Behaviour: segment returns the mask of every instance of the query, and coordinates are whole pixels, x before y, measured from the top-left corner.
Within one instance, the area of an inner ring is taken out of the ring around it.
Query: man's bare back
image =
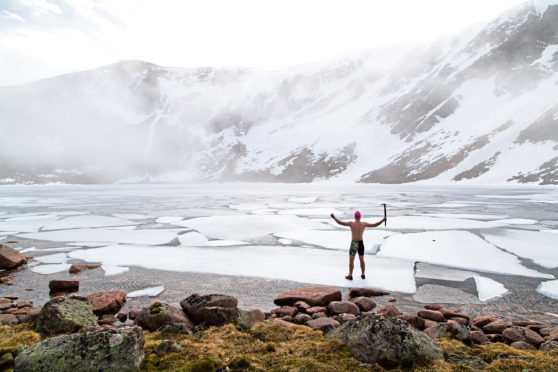
[[[334,216],[332,213],[331,216],[338,224],[345,226],[349,226],[351,230],[352,240],[357,241],[363,240],[363,234],[366,227],[376,227],[380,225],[380,224],[384,222],[385,218],[383,218],[378,222],[373,224],[362,221],[360,219],[356,219],[353,221],[349,221],[345,222],[341,221]]]

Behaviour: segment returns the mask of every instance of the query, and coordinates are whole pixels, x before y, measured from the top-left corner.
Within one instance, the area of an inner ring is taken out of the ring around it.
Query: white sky
[[[0,0],[0,85],[12,85],[63,73],[92,68],[126,59],[139,59],[167,66],[193,67],[202,66],[227,66],[250,67],[272,70],[318,61],[346,53],[383,45],[428,42],[444,34],[457,32],[477,23],[490,20],[512,6],[524,2],[520,0],[382,0],[283,0],[279,1],[253,0]]]

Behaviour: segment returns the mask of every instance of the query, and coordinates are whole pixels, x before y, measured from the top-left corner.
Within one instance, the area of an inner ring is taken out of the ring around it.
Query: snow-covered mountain
[[[195,181],[226,180],[302,182],[329,180],[381,183],[401,182],[499,184],[508,182],[546,184],[558,184],[558,2],[535,0],[513,8],[485,26],[443,39],[426,49],[395,48],[369,51],[322,63],[271,72],[250,69],[168,68],[137,61],[126,61],[92,70],[57,77],[20,86],[0,88],[0,183],[39,182],[113,182],[124,178],[140,180],[147,175],[154,181]]]

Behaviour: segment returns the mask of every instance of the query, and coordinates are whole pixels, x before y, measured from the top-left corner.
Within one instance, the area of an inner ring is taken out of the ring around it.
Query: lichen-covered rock
[[[246,329],[250,329],[256,324],[265,320],[265,315],[262,310],[256,309],[246,311],[244,310],[239,310],[239,315],[237,323],[241,328]]]
[[[161,356],[166,355],[172,353],[179,353],[183,351],[184,349],[180,343],[175,341],[167,340],[163,340],[156,346],[154,351],[157,356]]]
[[[52,336],[60,334],[77,332],[81,330],[93,329],[97,324],[97,318],[94,313],[90,302],[86,298],[76,297],[70,298],[56,298],[46,303],[41,310],[37,318],[36,325],[36,329],[43,337],[48,336]]]
[[[294,305],[297,301],[303,301],[312,306],[327,306],[332,301],[340,301],[342,297],[341,291],[336,288],[325,286],[315,286],[311,287],[302,288],[286,291],[280,294],[274,299],[274,303],[279,306],[287,305],[290,306]]]
[[[122,328],[107,329],[48,338],[34,345],[22,350],[15,359],[14,372],[53,371],[63,372],[90,371],[139,371],[141,362],[144,356],[144,338],[143,333],[139,327],[120,327]]]
[[[339,338],[347,345],[351,353],[357,360],[368,363],[377,363],[386,368],[390,368],[401,365],[407,366],[429,362],[436,359],[443,359],[443,353],[440,347],[429,337],[416,329],[408,323],[400,319],[370,314],[352,320],[329,332],[325,337],[330,338]]]
[[[548,351],[556,349],[558,349],[558,342],[556,341],[546,341],[540,345],[539,349],[544,351]]]
[[[135,319],[135,324],[144,329],[155,331],[169,324],[182,323],[190,329],[194,329],[194,325],[184,312],[172,306],[165,303],[155,302],[150,307],[139,312],[138,313]]]
[[[185,313],[196,323],[202,323],[206,325],[214,325],[218,326],[228,323],[236,322],[239,316],[239,313],[237,307],[238,302],[236,298],[230,296],[218,294],[202,295],[194,294],[179,302]]]
[[[11,269],[16,267],[27,262],[26,258],[18,251],[14,249],[4,245],[0,245],[0,269]]]
[[[161,332],[164,337],[179,335],[191,335],[193,334],[191,330],[182,323],[174,323],[176,324],[171,324],[167,325],[162,328]]]

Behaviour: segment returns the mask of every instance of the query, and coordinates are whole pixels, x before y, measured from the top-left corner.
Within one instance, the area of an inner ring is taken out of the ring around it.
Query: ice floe
[[[283,238],[279,238],[281,239],[278,239],[279,243],[283,244],[284,245],[290,245],[294,242],[292,240]]]
[[[126,295],[126,297],[130,298],[141,297],[154,297],[158,295],[164,290],[164,286],[158,286],[154,287],[151,287],[141,290],[131,292]]]
[[[400,216],[390,217],[388,212],[387,228],[382,224],[377,228],[408,230],[444,230],[467,229],[487,229],[502,226],[502,223],[497,223],[493,221],[482,221],[459,218],[442,218],[422,216]]]
[[[507,215],[496,215],[478,214],[474,214],[458,213],[454,214],[448,213],[431,213],[429,214],[418,214],[421,216],[431,217],[444,218],[450,218],[454,219],[457,218],[461,219],[482,220],[488,220],[486,221],[495,220],[500,220],[504,219],[508,217]]]
[[[310,244],[320,246],[324,248],[348,251],[351,239],[351,232],[347,229],[346,231],[338,230],[304,230],[284,232],[273,234],[280,238],[299,241]],[[388,232],[379,230],[365,230],[363,237],[363,239],[365,246],[365,253],[375,253],[378,247],[383,243],[385,238],[393,234]]]
[[[558,300],[558,280],[550,280],[552,281],[541,282],[537,288],[536,290],[541,294],[548,297]]]
[[[86,228],[84,229],[76,229],[52,231],[18,234],[17,236],[25,238],[61,242],[68,242],[91,241],[110,243],[137,244],[157,245],[171,243],[177,236],[177,230],[156,229],[148,230],[117,230],[106,228]]]
[[[500,223],[504,225],[532,225],[537,223],[538,221],[537,220],[529,219],[516,218],[514,219],[505,219],[493,221],[496,223]]]
[[[508,292],[504,285],[492,279],[484,277],[477,275],[472,276],[475,280],[479,299],[482,301],[485,301],[502,296]]]
[[[505,229],[493,233],[483,232],[482,234],[486,240],[499,247],[518,256],[533,260],[534,263],[547,268],[554,268],[558,267],[558,235],[551,233],[540,231],[529,231]]]
[[[38,265],[31,268],[31,271],[36,273],[43,274],[51,274],[66,271],[72,266],[69,264],[62,263],[60,264],[50,264]]]
[[[113,214],[114,217],[122,219],[135,220],[140,220],[152,218],[151,216],[140,214],[126,213],[123,213],[119,214]]]
[[[24,232],[34,232],[38,231],[41,227],[45,225],[56,221],[60,218],[55,214],[48,214],[46,215],[36,215],[20,217],[16,217],[8,218],[0,222],[0,231],[6,231],[13,232],[11,231]],[[3,232],[2,234],[9,235]]]
[[[441,265],[449,267],[467,269],[484,272],[500,273],[504,274],[546,278],[552,278],[554,276],[523,267],[517,257],[501,250],[468,231],[428,231],[430,232],[412,233],[390,236],[382,246],[377,255],[387,257],[397,257],[417,261]]]
[[[67,263],[66,262],[68,258],[68,257],[66,253],[59,253],[55,254],[38,256],[35,256],[34,259],[42,263],[57,264]]]
[[[91,262],[101,262],[105,265],[130,266],[138,266],[152,269],[187,272],[197,272],[291,280],[306,283],[349,287],[357,285],[410,293],[415,292],[414,269],[414,262],[402,259],[370,256],[366,258],[367,276],[365,280],[359,279],[357,263],[355,270],[355,281],[347,281],[344,277],[348,271],[348,256],[346,252],[318,249],[305,249],[298,247],[284,246],[279,249],[275,246],[242,246],[222,248],[208,247],[170,247],[166,246],[154,247],[121,245],[73,251],[69,256]]]
[[[230,240],[211,240],[210,242],[209,240],[209,245],[215,247],[232,246],[241,245],[245,245],[249,244],[247,242]]]
[[[128,220],[108,216],[90,215],[81,215],[79,216],[73,216],[61,219],[57,221],[46,224],[40,229],[43,231],[82,228],[109,227],[116,226],[134,225],[134,223]]]
[[[299,209],[285,209],[278,212],[281,215],[287,215],[310,216],[328,216],[332,213],[340,216],[344,215],[344,212],[340,210],[327,208],[307,208],[303,209],[297,208]]]
[[[257,216],[253,215],[239,215],[235,216],[216,216],[195,218],[177,222],[176,225],[192,228],[212,239],[239,240],[247,240],[275,233],[286,231],[293,231],[305,229],[320,229],[327,228],[327,226],[313,221],[295,216],[288,216],[266,215]]]
[[[100,267],[104,270],[106,276],[113,276],[121,274],[129,271],[129,268],[116,265],[112,265],[104,264]]]
[[[307,197],[292,197],[287,200],[288,202],[295,203],[311,203],[316,201],[317,199],[318,198],[314,196],[311,196]]]
[[[209,241],[204,235],[197,232],[190,232],[179,236],[178,238],[180,242],[180,245],[185,246],[209,246]]]
[[[164,217],[160,217],[155,220],[158,223],[172,223],[176,222],[181,221],[185,218],[178,216],[162,216]]]
[[[20,253],[26,253],[34,251],[38,250],[37,249],[36,247],[30,247],[28,248],[27,248],[19,250]]]
[[[91,242],[87,241],[89,242],[72,242],[67,244],[71,246],[82,247],[97,247],[101,246],[106,245],[106,242]]]

